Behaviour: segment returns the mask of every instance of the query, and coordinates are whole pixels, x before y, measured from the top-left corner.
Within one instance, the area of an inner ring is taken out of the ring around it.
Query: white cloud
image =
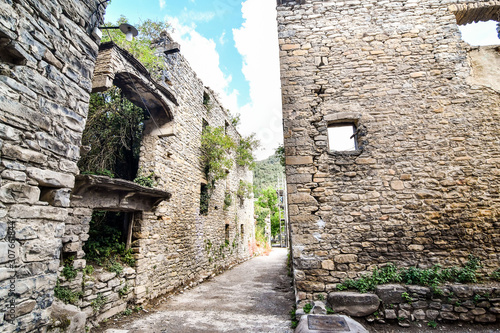
[[[264,0],[246,0],[242,5],[242,13],[245,20],[241,28],[233,30],[234,39],[236,48],[243,58],[243,74],[249,83],[251,102],[240,109],[241,115],[241,121],[240,132],[245,136],[254,131],[261,142],[262,149],[257,153],[257,159],[263,159],[274,153],[274,149],[283,141],[282,116],[279,64],[278,39],[276,23],[276,10],[274,1]]]
[[[182,23],[189,22],[208,22],[212,20],[213,20],[217,13],[208,11],[206,12],[202,12],[188,11],[185,7],[184,10],[180,16],[178,20]]]
[[[166,20],[171,24],[174,29],[172,36],[181,46],[181,53],[188,61],[191,67],[197,74],[204,84],[214,90],[220,97],[220,101],[224,107],[234,112],[238,107],[237,99],[238,95],[238,91],[229,87],[232,77],[224,74],[220,68],[220,64],[219,55],[216,49],[216,43],[211,39],[207,39],[196,31],[196,25],[187,26],[180,23],[179,19],[166,16]]]
[[[159,4],[161,9],[163,9],[166,5],[166,0],[159,0]]]
[[[463,26],[459,27],[462,34],[462,39],[468,43],[472,45],[496,45],[500,44],[500,40],[497,35],[496,26],[497,22],[493,21],[486,22],[481,22],[470,24]]]

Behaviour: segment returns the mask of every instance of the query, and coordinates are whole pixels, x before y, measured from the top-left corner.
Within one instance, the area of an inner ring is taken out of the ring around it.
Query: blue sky
[[[105,21],[115,23],[122,14],[126,17],[132,25],[146,19],[165,20],[171,24],[173,29],[172,37],[181,44],[181,52],[204,83],[218,93],[224,106],[234,114],[241,113],[241,124],[238,129],[242,135],[256,134],[262,146],[256,154],[258,159],[263,159],[274,153],[274,149],[282,142],[281,102],[279,74],[278,43],[276,20],[275,0],[186,0],[182,1],[154,0],[133,1],[129,0],[113,0],[106,10]]]
[[[241,113],[241,124],[238,129],[242,135],[256,134],[261,143],[261,148],[256,153],[258,159],[263,159],[274,153],[274,149],[283,141],[279,71],[278,46],[275,0],[142,0],[113,0],[107,9],[105,18],[107,22],[116,22],[121,15],[126,16],[132,25],[146,19],[165,20],[171,24],[173,29],[172,37],[181,44],[181,52],[204,83],[218,93],[224,106],[234,114]],[[496,37],[495,22],[490,21],[461,27],[464,40],[474,45],[483,45],[500,44],[500,40]]]

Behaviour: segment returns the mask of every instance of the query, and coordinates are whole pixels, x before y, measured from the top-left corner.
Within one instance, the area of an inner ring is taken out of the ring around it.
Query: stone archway
[[[498,21],[500,17],[500,1],[492,1],[485,3],[456,4],[448,6],[450,11],[455,14],[457,21],[457,25],[462,25],[493,20]]]

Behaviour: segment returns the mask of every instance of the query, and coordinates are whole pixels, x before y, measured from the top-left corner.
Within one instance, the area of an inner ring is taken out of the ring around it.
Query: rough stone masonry
[[[347,278],[353,278],[389,262],[402,266],[428,267],[438,263],[445,266],[462,265],[470,253],[481,258],[486,273],[498,269],[500,261],[500,126],[499,47],[472,47],[461,40],[458,24],[498,19],[500,1],[476,1],[406,0],[282,1],[278,3],[278,19],[286,161],[295,284],[299,304],[303,305],[317,294],[334,291],[337,283]],[[328,136],[341,125],[350,127],[355,149],[333,150],[334,138]]]
[[[253,200],[238,198],[236,194],[241,181],[252,182],[252,174],[246,167],[236,166],[227,172],[228,178],[215,184],[206,215],[200,214],[200,191],[206,181],[200,159],[201,134],[204,124],[222,128],[238,143],[240,136],[232,125],[230,116],[210,89],[206,88],[181,54],[157,47],[159,52],[165,51],[165,82],[155,82],[142,65],[127,52],[112,45],[99,45],[92,35],[93,28],[102,24],[103,1],[65,1],[7,0],[0,3],[0,331],[5,332],[80,332],[134,304],[144,304],[158,296],[193,285],[251,256],[249,247],[254,239]],[[139,103],[144,95],[158,124],[146,121],[139,162],[142,175],[154,173],[157,188],[149,189],[127,181],[79,175],[80,139],[85,128],[90,92],[106,90],[112,84],[119,85],[132,102]],[[122,210],[133,215],[128,228],[136,265],[117,273],[98,268],[93,274],[84,273],[86,262],[83,246],[89,238],[89,222],[94,209]],[[53,302],[55,286],[77,296],[72,307]],[[72,279],[63,277],[63,260],[69,258],[78,275]],[[98,56],[104,60],[96,71],[96,83],[93,76]],[[232,198],[233,205],[223,207],[228,196]],[[134,95],[131,87],[137,86],[141,96]],[[166,47],[175,43],[165,38]]]

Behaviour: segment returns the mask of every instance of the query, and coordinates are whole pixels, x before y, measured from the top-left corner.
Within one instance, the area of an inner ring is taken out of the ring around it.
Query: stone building
[[[425,0],[417,1],[346,1],[278,0],[278,17],[287,181],[295,283],[299,305],[303,305],[317,294],[334,291],[337,283],[371,271],[374,267],[388,263],[426,268],[438,263],[445,266],[464,265],[470,253],[480,258],[486,273],[499,268],[500,256],[499,186],[500,182],[500,87],[498,77],[500,61],[498,46],[473,47],[462,41],[458,26],[476,21],[499,20],[500,1]]]
[[[111,43],[99,45],[92,35],[93,28],[102,23],[104,8],[101,1],[70,2],[61,0],[49,2],[8,0],[0,4],[0,162],[0,332],[44,331],[48,328],[76,332],[124,310],[130,304],[144,304],[157,297],[195,284],[251,256],[249,245],[254,238],[253,201],[235,196],[241,181],[252,182],[252,173],[245,167],[234,166],[225,180],[216,183],[205,215],[200,213],[200,196],[206,182],[200,159],[200,141],[203,126],[221,127],[237,142],[240,138],[227,113],[211,90],[205,87],[178,50],[178,46],[166,37],[157,50],[163,53],[168,69],[164,74],[166,82],[156,82],[140,63],[124,50]],[[85,128],[90,92],[108,90],[113,85],[120,87],[129,100],[151,113],[153,119],[146,123],[139,161],[140,173],[155,175],[156,188],[147,188],[129,181],[98,176],[79,175],[78,163],[82,134]],[[89,237],[89,221],[94,210],[126,212],[127,245],[135,252],[136,265],[118,274],[99,269],[89,276],[83,273],[86,263],[83,246]],[[53,305],[55,286],[79,296],[71,309]],[[66,280],[61,274],[65,259],[70,258],[77,278]],[[224,200],[231,197],[233,204],[224,206]]]

